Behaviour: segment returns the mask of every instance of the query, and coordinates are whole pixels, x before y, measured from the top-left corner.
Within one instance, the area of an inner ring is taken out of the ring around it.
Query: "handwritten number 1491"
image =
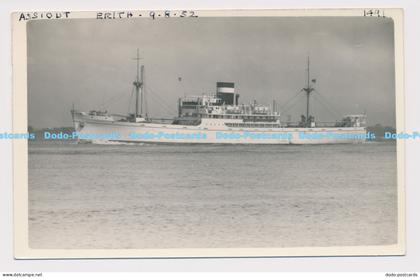
[[[384,11],[383,10],[375,9],[371,9],[367,10],[364,10],[364,16],[369,17],[385,17]]]

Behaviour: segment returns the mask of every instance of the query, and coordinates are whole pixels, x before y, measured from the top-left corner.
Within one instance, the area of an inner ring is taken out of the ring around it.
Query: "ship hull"
[[[366,141],[366,131],[365,127],[319,128],[229,128],[220,124],[201,124],[196,126],[142,122],[143,123],[96,120],[94,119],[75,120],[75,126],[79,141],[84,142],[89,142],[102,144],[119,142],[140,143],[173,143],[196,144],[337,144],[360,143]]]

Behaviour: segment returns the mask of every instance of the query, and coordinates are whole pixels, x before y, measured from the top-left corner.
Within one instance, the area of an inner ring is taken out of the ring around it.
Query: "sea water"
[[[29,241],[31,248],[60,248],[64,249],[85,248],[172,248],[259,247],[336,246],[377,245],[397,243],[397,192],[396,147],[394,143],[371,142],[362,144],[326,145],[163,145],[154,144],[132,145],[56,144],[30,142],[29,147]]]

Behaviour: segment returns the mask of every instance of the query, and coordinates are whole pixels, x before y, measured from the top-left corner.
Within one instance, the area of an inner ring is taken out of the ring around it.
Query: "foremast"
[[[311,87],[310,80],[310,60],[308,55],[307,62],[307,86],[302,90],[306,92],[307,103],[306,104],[306,122],[305,126],[308,127],[310,127],[311,123],[309,112],[310,102],[310,95],[314,90],[315,89]],[[312,80],[313,82],[315,81],[313,80]]]
[[[133,83],[134,86],[136,91],[135,112],[134,118],[136,122],[138,118],[143,118],[143,114],[144,86],[144,65],[140,65],[140,60],[139,49],[137,49],[137,55],[135,59],[137,63],[137,70],[136,79]],[[140,109],[139,106],[139,101],[140,103]]]

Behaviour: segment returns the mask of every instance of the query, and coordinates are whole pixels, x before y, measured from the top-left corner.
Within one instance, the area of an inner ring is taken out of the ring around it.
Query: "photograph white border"
[[[14,197],[14,254],[17,259],[84,258],[138,258],[169,257],[261,257],[284,256],[359,256],[382,255],[405,255],[405,179],[404,175],[405,167],[405,140],[397,140],[398,209],[398,233],[397,244],[393,245],[379,246],[323,247],[253,248],[204,248],[182,249],[35,249],[29,248],[28,219],[28,145],[26,140],[13,140],[13,175]],[[19,21],[21,12],[17,12],[12,15],[12,44],[13,88],[13,133],[27,133],[27,60],[26,20]],[[200,17],[214,17],[257,16],[255,17],[270,16],[294,17],[301,16],[363,16],[363,11],[368,9],[288,9],[284,10],[204,10],[193,11]],[[395,67],[396,126],[398,133],[405,130],[404,106],[403,63],[403,9],[380,9],[385,11],[385,15],[393,19],[394,23]],[[69,19],[84,18],[96,18],[96,12],[70,12]],[[165,20],[163,17],[155,20]],[[126,19],[111,19],[115,20],[128,20]],[[164,12],[156,10],[155,12]]]

